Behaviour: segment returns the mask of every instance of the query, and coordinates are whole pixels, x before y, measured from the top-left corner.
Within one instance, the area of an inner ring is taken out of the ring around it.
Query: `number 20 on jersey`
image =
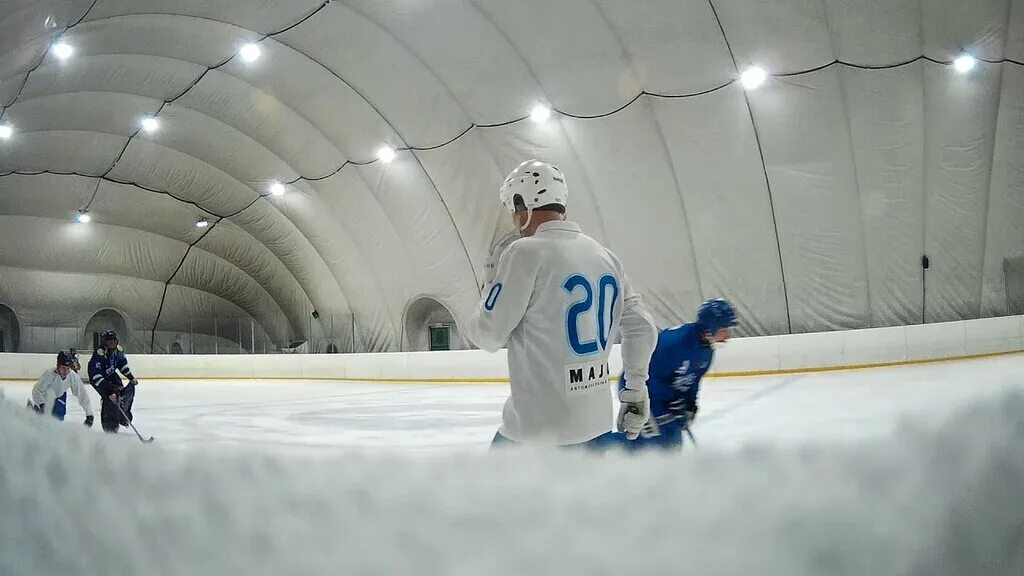
[[[571,297],[582,296],[568,307],[566,317],[566,332],[569,345],[577,356],[589,356],[607,349],[610,337],[615,311],[619,296],[619,287],[616,278],[610,274],[603,274],[595,285],[583,274],[574,274],[566,279],[561,288]],[[580,341],[580,322],[592,322],[596,324],[596,339]],[[594,310],[595,299],[597,304]]]

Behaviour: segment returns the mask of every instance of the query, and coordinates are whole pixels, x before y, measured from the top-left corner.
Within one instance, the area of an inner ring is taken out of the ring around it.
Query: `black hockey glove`
[[[688,426],[692,425],[699,410],[699,407],[695,402],[687,407],[685,412],[686,420],[686,425]]]
[[[94,420],[94,416],[92,415],[87,415],[84,422],[84,425],[91,428],[93,424]]]

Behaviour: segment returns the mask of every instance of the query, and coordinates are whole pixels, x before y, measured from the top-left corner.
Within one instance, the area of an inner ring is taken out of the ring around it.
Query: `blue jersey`
[[[656,348],[651,358],[647,383],[650,400],[652,419],[660,423],[682,415],[682,411],[695,411],[701,379],[710,367],[714,351],[710,345],[702,343],[698,327],[694,324],[685,324],[678,327],[664,330],[659,333]],[[620,379],[620,388],[624,385]]]
[[[115,350],[109,351],[104,348],[97,349],[90,360],[88,366],[90,381],[104,399],[110,394],[119,391],[122,387],[122,382],[118,373],[130,379],[134,378],[129,367],[123,350],[118,346]]]

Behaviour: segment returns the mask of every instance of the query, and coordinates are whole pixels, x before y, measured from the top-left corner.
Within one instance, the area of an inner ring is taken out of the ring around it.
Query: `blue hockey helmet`
[[[721,298],[705,301],[697,311],[697,323],[705,330],[713,334],[721,329],[731,327],[737,324],[735,308],[726,300]]]

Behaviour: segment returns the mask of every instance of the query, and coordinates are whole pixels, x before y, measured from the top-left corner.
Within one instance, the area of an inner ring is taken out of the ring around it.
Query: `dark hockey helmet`
[[[110,330],[103,332],[100,336],[100,340],[102,344],[106,344],[108,342],[112,340],[119,340],[117,334],[114,330]]]
[[[706,301],[702,304],[698,311],[697,318],[697,322],[704,330],[713,334],[723,328],[731,327],[737,325],[737,317],[735,309],[729,302],[723,299],[715,299]]]
[[[69,352],[65,351],[59,351],[57,357],[57,366],[66,366],[70,367],[74,366],[75,362],[75,358],[73,354]]]

